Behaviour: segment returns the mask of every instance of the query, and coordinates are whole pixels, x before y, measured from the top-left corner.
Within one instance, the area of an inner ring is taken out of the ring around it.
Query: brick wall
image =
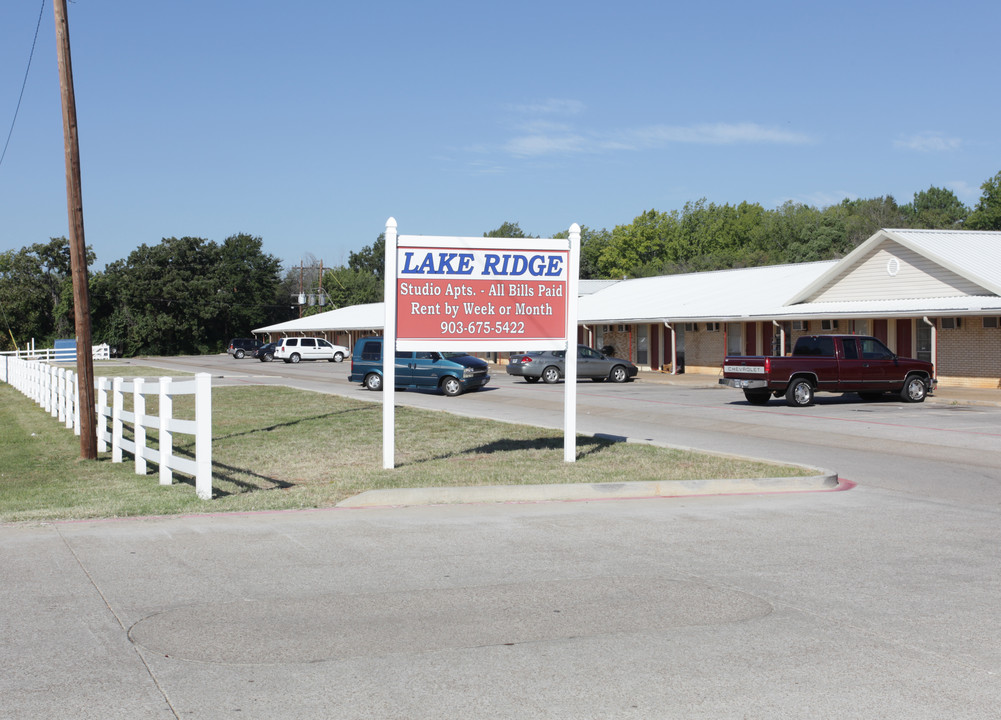
[[[981,317],[963,317],[957,329],[941,328],[941,319],[937,321],[938,350],[937,355],[937,370],[941,385],[993,388],[1001,388],[1001,328],[984,328]],[[688,372],[717,373],[723,358],[723,332],[706,332],[704,323],[698,323],[696,332],[686,331],[686,368]],[[810,320],[807,331],[788,331],[790,346],[795,344],[796,338],[805,335],[846,334],[854,332],[861,334],[868,332],[866,322],[841,319],[836,329],[822,329],[820,320]],[[911,348],[900,348],[895,351],[902,355],[912,355]],[[744,324],[744,332],[756,332],[755,324]],[[911,322],[906,318],[897,322]],[[891,349],[895,346],[891,339]]]
[[[612,325],[613,330],[607,330],[602,333],[602,337],[596,348],[598,350],[607,345],[612,345],[615,349],[614,356],[624,359],[632,360],[632,340],[630,330],[617,330],[618,325]],[[632,326],[625,326],[628,328]]]
[[[940,383],[964,386],[997,388],[1001,387],[1001,328],[984,328],[982,319],[978,317],[963,317],[959,328],[951,329],[943,328],[938,320],[937,341],[938,348],[937,364]]]
[[[716,373],[720,372],[724,353],[724,339],[723,324],[720,323],[720,331],[706,331],[706,323],[702,322],[696,324],[696,331],[686,330],[685,335],[685,362],[686,372],[693,372]]]

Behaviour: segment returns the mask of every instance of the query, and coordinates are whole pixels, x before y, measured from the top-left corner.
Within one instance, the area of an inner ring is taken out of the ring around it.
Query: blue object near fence
[[[54,358],[56,362],[75,362],[77,358],[76,347],[76,339],[58,339],[54,341]]]

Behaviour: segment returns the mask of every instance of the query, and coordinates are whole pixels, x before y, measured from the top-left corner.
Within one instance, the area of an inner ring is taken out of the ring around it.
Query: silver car
[[[536,351],[511,355],[506,371],[510,375],[523,377],[529,383],[538,382],[540,378],[547,383],[555,383],[564,378],[565,370],[565,350]],[[609,379],[615,382],[625,382],[637,376],[638,368],[630,361],[605,355],[585,345],[578,345],[577,372],[578,378],[589,378],[597,382]]]

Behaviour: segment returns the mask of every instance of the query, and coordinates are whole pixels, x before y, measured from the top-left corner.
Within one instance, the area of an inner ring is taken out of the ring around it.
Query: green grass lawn
[[[174,486],[160,486],[154,462],[146,475],[136,475],[131,455],[122,464],[111,463],[109,451],[94,461],[81,461],[79,437],[10,386],[0,384],[0,522],[273,509],[327,507],[362,491],[380,488],[495,485],[796,476],[812,473],[805,469],[579,436],[576,463],[563,462],[563,437],[560,431],[460,417],[448,413],[398,407],[396,413],[396,469],[382,469],[381,404],[275,386],[213,388],[213,500],[198,500],[191,479],[176,473]],[[175,454],[194,456],[194,438],[176,435]],[[175,398],[175,416],[193,417],[193,397]],[[149,412],[156,413],[155,398],[151,398]]]

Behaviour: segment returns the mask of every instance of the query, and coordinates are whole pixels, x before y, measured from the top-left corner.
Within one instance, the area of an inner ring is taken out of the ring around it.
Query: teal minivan
[[[456,396],[466,391],[481,388],[490,380],[488,364],[482,360],[463,353],[454,352],[396,351],[395,386],[401,389],[435,389],[449,396]],[[349,381],[363,384],[367,389],[377,391],[383,388],[383,372],[382,367],[383,337],[369,337],[357,340],[352,353]]]

